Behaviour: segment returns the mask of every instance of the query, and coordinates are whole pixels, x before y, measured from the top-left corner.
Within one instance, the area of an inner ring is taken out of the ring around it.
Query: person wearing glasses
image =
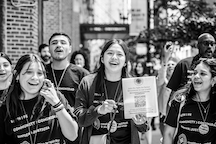
[[[171,77],[167,85],[168,88],[172,90],[170,97],[171,96],[172,98],[172,94],[187,83],[190,76],[191,65],[195,62],[200,58],[212,58],[215,50],[215,39],[211,34],[207,33],[202,33],[198,38],[198,42],[197,47],[199,51],[199,53],[194,57],[190,57],[183,59],[177,64]]]
[[[191,83],[186,84],[184,87],[176,91],[173,98],[172,103],[166,118],[165,123],[166,123],[164,132],[163,143],[161,144],[216,144],[216,139],[215,137],[216,133],[216,127],[215,123],[216,117],[216,104],[215,106],[216,100],[215,96],[216,70],[216,59],[214,58],[208,59],[210,58],[200,58],[192,67],[193,72],[191,76]]]

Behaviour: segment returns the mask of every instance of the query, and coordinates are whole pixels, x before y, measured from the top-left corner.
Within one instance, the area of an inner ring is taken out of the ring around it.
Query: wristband
[[[62,103],[59,107],[55,108],[54,109],[55,113],[56,113],[64,109],[65,108],[63,104]]]
[[[60,100],[58,103],[53,106],[53,108],[57,108],[62,104]]]

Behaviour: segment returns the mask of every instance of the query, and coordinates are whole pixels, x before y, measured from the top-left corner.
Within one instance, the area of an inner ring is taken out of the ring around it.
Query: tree
[[[191,41],[197,40],[198,36],[203,33],[206,32],[210,33],[215,36],[216,34],[216,16],[214,10],[214,8],[208,3],[204,0],[156,0],[155,3],[154,16],[157,17],[158,21],[156,20],[157,25],[152,29],[149,30],[145,29],[144,30],[140,32],[140,36],[137,38],[141,39],[148,40],[147,37],[149,37],[153,44],[169,41],[177,41],[182,45],[191,43]],[[167,14],[167,16],[162,18],[160,17],[160,13],[165,10]],[[177,12],[170,15],[167,13],[171,10]]]

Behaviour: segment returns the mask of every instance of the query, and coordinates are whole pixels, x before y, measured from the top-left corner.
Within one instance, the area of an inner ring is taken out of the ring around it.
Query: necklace
[[[206,120],[209,112],[210,104],[211,103],[208,104],[206,108],[204,108],[204,113],[206,113],[204,118],[204,115],[201,108],[202,104],[199,102],[197,102],[199,109],[203,122],[199,127],[198,130],[200,134],[207,134],[209,131],[209,127],[206,123]]]
[[[116,114],[117,109],[115,109],[114,112],[113,117],[111,113],[110,114],[110,119],[112,119],[108,122],[107,126],[108,134],[109,136],[110,131],[112,133],[116,131],[117,129],[117,123],[114,119]],[[114,95],[114,101],[116,101],[117,96],[119,89],[121,81],[119,81]],[[106,84],[104,80],[104,86],[105,96],[107,100],[108,98],[108,94]],[[122,93],[122,90],[118,98],[117,103],[120,101]]]
[[[30,119],[28,120],[28,115],[23,104],[23,102],[21,99],[21,106],[24,113],[26,117],[26,121],[28,125],[28,129],[30,137],[30,140],[31,144],[35,144],[36,143],[37,133],[38,132],[35,133],[34,137],[34,139],[32,135],[33,135],[31,131],[31,125],[29,125],[30,122],[28,121],[30,120],[31,121],[33,119],[35,108],[36,110],[36,106],[38,104],[35,104],[35,106],[34,106],[32,111],[31,114]],[[35,130],[39,129],[38,128],[38,122],[37,122],[42,113],[42,111],[45,109],[46,105],[46,101],[45,103],[44,101],[39,114],[35,121],[36,125],[35,123],[36,127]]]
[[[208,104],[206,108],[201,104],[201,99],[199,95],[198,94],[199,102],[197,102],[200,113],[203,121],[199,127],[198,128],[199,133],[205,135],[203,134],[207,134],[209,131],[209,127],[206,123],[206,120],[209,112],[210,104],[211,103]],[[203,113],[201,107],[204,109],[205,116],[205,118]]]
[[[58,83],[57,82],[55,74],[54,69],[51,67],[54,80],[55,85],[57,90],[58,90],[64,76],[67,69],[69,65],[68,64],[61,75],[60,79]]]
[[[206,108],[205,108],[201,102],[198,102],[199,106],[201,106],[203,109],[205,114],[206,114],[208,109],[209,109],[210,105],[210,103],[208,104]]]
[[[28,127],[28,128],[30,139],[31,144],[35,144],[36,142],[37,133],[35,133],[34,137],[34,139],[32,135],[33,135],[31,131],[31,129],[29,123],[30,123],[28,119],[28,116],[25,109],[22,100],[21,102],[21,106],[23,110],[25,115],[26,115],[26,120]],[[30,120],[30,122],[33,116],[33,111],[31,114]],[[36,122],[36,131],[38,129],[38,125]],[[34,112],[34,107],[33,110]]]

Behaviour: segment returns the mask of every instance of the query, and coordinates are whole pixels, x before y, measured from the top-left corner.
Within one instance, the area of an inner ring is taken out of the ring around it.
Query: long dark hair
[[[89,72],[89,61],[87,56],[84,52],[80,51],[76,51],[72,53],[74,54],[71,55],[70,63],[75,64],[75,57],[79,54],[83,56],[85,63],[84,68],[88,70]]]
[[[26,63],[31,62],[29,63],[35,62],[39,63],[42,67],[45,78],[46,76],[45,67],[39,56],[35,54],[25,54],[27,55],[23,55],[18,61],[14,69],[14,73],[13,78],[11,84],[11,85],[8,90],[6,101],[6,106],[8,115],[12,118],[15,118],[17,115],[17,111],[19,107],[19,101],[22,91],[19,81],[17,81],[17,77],[20,73]],[[43,99],[41,95],[39,98],[38,96],[38,103]]]
[[[134,72],[135,76],[140,77],[146,75],[144,74],[148,74],[147,69],[146,62],[137,62],[136,66],[134,70]],[[143,73],[142,74],[138,74],[137,69],[137,67],[139,63],[140,63],[143,69]]]
[[[129,77],[129,75],[127,69],[127,63],[129,59],[129,51],[127,46],[123,40],[119,39],[112,39],[114,40],[109,40],[104,46],[101,53],[99,61],[99,68],[95,71],[98,73],[97,77],[96,88],[99,88],[99,91],[103,92],[103,86],[105,74],[105,66],[102,62],[102,57],[103,59],[104,54],[113,44],[117,44],[121,46],[124,52],[126,57],[126,62],[125,60],[126,65],[122,68],[122,73],[121,77],[124,78]]]
[[[178,90],[174,93],[174,99],[179,99],[179,97],[184,96],[186,100],[192,99],[196,94],[196,92],[191,82],[190,82]],[[192,69],[195,69],[196,66],[201,63],[205,64],[208,68],[209,67],[212,77],[212,78],[216,76],[216,59],[214,58],[209,59],[207,58],[201,58],[197,61],[196,61],[192,67]],[[210,94],[210,112],[214,114],[215,118],[216,116],[216,104],[215,106],[216,100],[216,96],[215,98],[216,90],[216,84],[214,84],[211,89]]]

